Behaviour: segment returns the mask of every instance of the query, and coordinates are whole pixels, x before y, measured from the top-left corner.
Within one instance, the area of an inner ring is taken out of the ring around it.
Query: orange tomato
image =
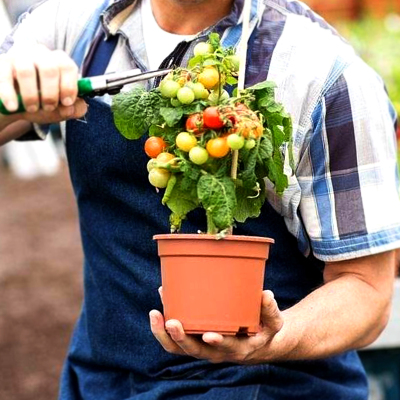
[[[216,158],[221,158],[225,156],[229,153],[230,149],[230,148],[227,142],[226,137],[217,137],[217,138],[209,140],[206,145],[206,148],[210,156]]]
[[[151,137],[150,137],[146,140],[144,149],[147,155],[152,158],[156,158],[160,153],[164,151],[167,146],[166,142],[160,137],[157,137],[153,136]]]
[[[213,67],[206,67],[198,76],[198,82],[202,83],[205,88],[210,90],[211,89],[218,84],[220,79],[219,74],[217,69]]]

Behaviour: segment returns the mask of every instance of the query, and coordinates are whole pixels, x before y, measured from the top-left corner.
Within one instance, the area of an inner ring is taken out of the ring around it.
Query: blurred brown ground
[[[77,220],[77,213],[66,167],[55,177],[38,179],[33,181],[19,181],[0,167],[0,400],[53,400],[57,398],[59,377],[75,320],[79,313],[82,293],[81,273],[82,255]]]

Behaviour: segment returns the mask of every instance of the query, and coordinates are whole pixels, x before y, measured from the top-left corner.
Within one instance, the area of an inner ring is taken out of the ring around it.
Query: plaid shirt
[[[290,185],[281,198],[275,195],[271,184],[267,181],[268,200],[284,218],[289,231],[297,237],[300,250],[307,256],[312,252],[319,260],[336,261],[370,255],[400,247],[400,208],[398,190],[395,131],[396,115],[379,76],[361,60],[333,28],[301,2],[284,0],[254,0],[258,17],[245,83],[250,85],[268,78],[278,84],[276,96],[292,117],[294,125],[294,154],[296,168],[292,176],[287,159],[286,168]],[[99,26],[98,21],[103,8],[98,0],[47,0],[22,19],[2,47],[3,52],[34,41],[42,43],[53,49],[62,49],[71,55],[83,57]],[[120,34],[119,43],[108,67],[108,72],[135,68],[146,69],[147,59],[142,35],[141,16],[135,0],[120,0],[111,4],[101,16],[102,26],[109,35]],[[236,0],[229,15],[212,28],[224,35],[239,26],[243,0]],[[194,45],[205,37],[207,31],[201,33],[193,42],[184,58],[183,64],[190,58]]]

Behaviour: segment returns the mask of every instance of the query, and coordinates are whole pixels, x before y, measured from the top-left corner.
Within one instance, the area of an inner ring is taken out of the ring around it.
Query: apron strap
[[[101,75],[105,74],[106,71],[119,39],[119,35],[110,36],[107,41],[105,34],[102,30],[94,40],[91,45],[88,53],[84,61],[82,69],[82,77],[89,77]]]
[[[85,56],[90,45],[95,37],[96,33],[99,29],[100,21],[100,17],[103,11],[109,6],[110,0],[104,0],[98,3],[100,3],[89,20],[87,24],[82,31],[71,54],[72,58],[79,67],[81,67],[84,61]]]

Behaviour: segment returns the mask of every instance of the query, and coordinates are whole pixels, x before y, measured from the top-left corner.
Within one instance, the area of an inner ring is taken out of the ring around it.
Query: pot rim
[[[233,241],[252,242],[275,243],[275,239],[269,238],[256,236],[234,235],[229,235],[222,238],[218,237],[218,235],[202,234],[161,234],[153,236],[153,240],[207,240],[220,241],[224,240]]]

